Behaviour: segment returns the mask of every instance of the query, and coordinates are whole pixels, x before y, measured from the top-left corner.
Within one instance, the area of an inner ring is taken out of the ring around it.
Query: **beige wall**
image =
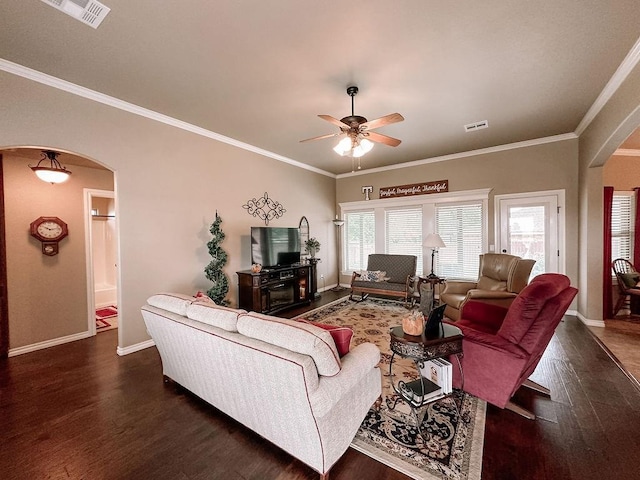
[[[633,157],[613,156],[607,162],[602,169],[603,186],[613,186],[616,191],[632,191],[635,187],[640,187],[640,157]]]
[[[489,199],[489,244],[495,244],[494,223],[494,195],[565,189],[566,213],[566,272],[575,284],[577,283],[577,242],[578,186],[577,182],[578,166],[577,138],[562,141],[434,163],[382,172],[349,176],[337,180],[337,202],[365,200],[360,187],[371,184],[374,188],[371,198],[377,200],[380,187],[449,179],[449,191],[453,192],[485,188],[492,188]]]
[[[602,276],[603,268],[602,253],[603,243],[602,226],[603,222],[602,209],[602,198],[603,176],[602,167],[621,144],[640,124],[640,65],[636,65],[621,86],[604,106],[580,137],[579,146],[579,187],[581,192],[580,205],[580,261],[578,308],[582,316],[588,320],[602,320]]]
[[[9,324],[9,343],[11,349],[87,331],[88,326],[86,284],[86,272],[83,188],[88,188],[113,190],[113,174],[109,171],[73,166],[71,178],[63,184],[52,185],[39,180],[28,167],[36,162],[3,152],[7,261]],[[59,243],[59,254],[51,257],[41,254],[41,242],[29,235],[30,223],[41,216],[56,216],[68,224],[69,235]]]
[[[120,254],[120,312],[119,345],[124,349],[149,339],[139,311],[149,295],[161,291],[193,292],[210,288],[202,270],[210,260],[206,245],[210,237],[209,228],[217,210],[223,219],[222,228],[227,235],[223,245],[229,257],[226,269],[231,287],[230,298],[233,304],[237,303],[236,271],[250,267],[248,234],[251,226],[264,225],[259,219],[251,217],[242,206],[248,199],[268,193],[270,197],[282,203],[287,211],[283,217],[272,222],[272,226],[297,226],[302,215],[309,219],[311,235],[319,239],[326,253],[334,248],[335,178],[315,173],[226,144],[137,116],[2,72],[0,78],[3,109],[0,118],[0,149],[19,145],[40,145],[70,151],[108,166],[115,172]],[[335,273],[335,263],[323,260],[319,265],[319,274]],[[86,296],[85,288],[78,286],[77,297]],[[10,321],[21,322],[25,319],[17,318]],[[34,288],[40,287],[36,278]]]

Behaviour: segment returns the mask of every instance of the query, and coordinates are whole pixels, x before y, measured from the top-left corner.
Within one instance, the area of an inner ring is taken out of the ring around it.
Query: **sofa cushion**
[[[239,314],[248,313],[244,310],[238,310],[217,305],[211,301],[205,300],[197,300],[188,306],[186,312],[187,317],[215,327],[221,328],[228,331],[237,332],[237,321]]]
[[[250,337],[300,353],[311,356],[315,363],[319,374],[326,376],[332,376],[339,373],[341,366],[339,355],[335,344],[329,332],[312,325],[293,320],[279,318],[252,312],[239,316],[237,326],[239,333]]]
[[[328,331],[331,335],[333,339],[340,357],[342,357],[348,353],[350,349],[350,342],[353,335],[353,331],[351,328],[347,327],[331,325],[314,322],[304,319],[300,319],[299,321],[315,326]]]
[[[148,298],[147,303],[152,306],[166,310],[179,315],[186,316],[188,306],[195,301],[194,297],[188,295],[175,293],[159,293]]]
[[[620,278],[621,278],[626,288],[635,288],[640,280],[640,274],[637,272],[628,272],[630,273],[626,273],[620,274]]]

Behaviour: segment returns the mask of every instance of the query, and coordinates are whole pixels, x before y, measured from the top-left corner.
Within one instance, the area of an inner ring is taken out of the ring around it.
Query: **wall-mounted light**
[[[70,176],[71,172],[61,165],[57,159],[59,153],[51,150],[42,150],[42,158],[35,167],[30,167],[39,178],[44,181],[53,184],[65,182]],[[46,163],[43,166],[42,163],[47,161],[49,162],[48,167]]]

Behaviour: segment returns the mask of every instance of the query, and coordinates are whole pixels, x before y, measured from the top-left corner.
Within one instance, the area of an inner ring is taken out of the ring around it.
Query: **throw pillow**
[[[390,278],[386,276],[386,271],[367,271],[365,270],[360,272],[360,276],[359,281],[377,282],[381,282],[386,281]]]
[[[350,328],[324,324],[310,321],[303,319],[299,319],[302,322],[313,325],[328,331],[331,335],[336,345],[340,358],[349,353],[350,348],[350,342],[353,335],[353,330]]]
[[[627,288],[634,288],[638,285],[637,284],[640,279],[640,273],[636,272],[632,272],[628,273],[624,273],[620,275],[624,284]]]

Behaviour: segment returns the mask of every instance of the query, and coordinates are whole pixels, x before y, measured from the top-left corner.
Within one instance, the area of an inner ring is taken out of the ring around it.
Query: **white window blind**
[[[436,255],[436,274],[441,277],[449,279],[461,279],[474,280],[478,279],[479,261],[479,256],[482,252],[483,240],[483,202],[474,202],[462,204],[437,204],[435,209],[436,217],[436,230],[447,246],[439,249]]]
[[[374,211],[349,212],[345,214],[345,264],[347,271],[353,271],[366,270],[368,257],[369,254],[375,253],[375,218]]]
[[[612,220],[611,231],[612,253],[612,260],[619,258],[623,258],[632,261],[632,254],[634,233],[633,210],[633,197],[631,193],[621,194],[614,194],[612,205]]]
[[[423,272],[422,220],[422,208],[419,207],[385,210],[385,253],[390,254],[400,254],[413,255],[417,256],[417,272]]]

